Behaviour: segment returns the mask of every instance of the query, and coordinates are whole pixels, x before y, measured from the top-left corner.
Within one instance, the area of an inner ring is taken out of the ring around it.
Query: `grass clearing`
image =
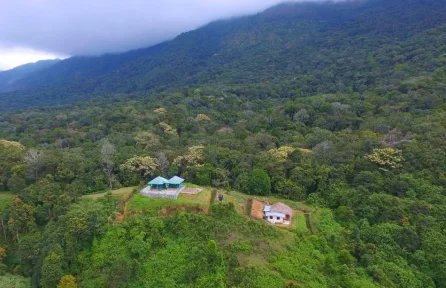
[[[300,211],[297,211],[296,219],[297,221],[297,232],[309,232],[308,227],[307,229],[306,219],[304,213]]]
[[[323,231],[327,234],[339,235],[341,228],[340,224],[335,221],[333,213],[329,208],[319,208],[321,209],[317,209],[314,213],[311,213],[310,219],[312,228],[314,232]]]
[[[277,197],[273,196],[259,196],[243,194],[243,193],[235,191],[229,191],[231,192],[227,192],[227,195],[234,198],[236,202],[240,205],[245,205],[248,199],[252,198],[261,201],[266,201],[272,204],[279,202],[281,202],[285,204],[294,209],[300,210],[302,209],[306,211],[311,211],[314,209],[312,206],[308,205],[303,202],[299,202],[287,199]]]
[[[191,188],[202,188],[201,186],[191,183],[184,183],[184,187]]]
[[[179,195],[178,199],[174,200],[173,199],[153,198],[145,197],[138,193],[133,196],[130,200],[127,207],[127,212],[135,211],[139,211],[156,212],[163,208],[167,207],[184,206],[197,206],[206,211],[208,210],[210,202],[211,192],[209,189],[205,189],[196,195],[182,194]]]
[[[135,189],[138,187],[127,187],[123,188],[114,190],[111,191],[112,195],[116,197],[122,198],[124,197],[133,191],[133,189]],[[96,200],[100,198],[105,196],[108,192],[102,192],[104,193],[91,194],[82,196],[81,199],[85,199]]]
[[[2,191],[0,191],[0,200],[5,199],[12,199],[14,195],[12,192]]]
[[[11,192],[1,191],[0,192],[0,210],[2,210],[12,204],[13,197],[16,195]]]

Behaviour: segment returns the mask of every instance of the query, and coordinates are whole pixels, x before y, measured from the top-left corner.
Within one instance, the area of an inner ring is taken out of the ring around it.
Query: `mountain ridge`
[[[144,92],[193,87],[202,85],[223,86],[257,85],[266,82],[281,86],[284,82],[291,87],[287,94],[293,94],[298,89],[297,96],[311,95],[315,93],[362,92],[375,85],[389,85],[389,77],[396,65],[403,65],[403,72],[407,78],[411,73],[410,60],[417,49],[432,49],[433,59],[446,52],[436,46],[444,41],[440,32],[433,41],[434,48],[424,47],[412,39],[430,29],[440,29],[446,22],[446,6],[444,1],[420,0],[395,1],[370,0],[335,3],[292,3],[280,4],[257,14],[228,20],[215,21],[201,28],[178,35],[175,39],[150,47],[119,54],[104,55],[99,57],[73,57],[16,82],[11,89],[19,91],[0,98],[27,102],[36,93],[49,95],[44,104],[50,104],[54,99],[56,104],[73,102],[70,95],[81,94],[83,98],[90,99],[95,95]],[[441,64],[437,62],[430,67],[430,72]],[[388,49],[394,50],[389,58]]]
[[[16,81],[20,80],[29,75],[34,73],[50,67],[60,61],[62,59],[50,59],[48,60],[41,60],[33,63],[29,63],[15,67],[11,69],[3,71],[0,71],[0,91],[6,91],[11,88],[11,84]]]

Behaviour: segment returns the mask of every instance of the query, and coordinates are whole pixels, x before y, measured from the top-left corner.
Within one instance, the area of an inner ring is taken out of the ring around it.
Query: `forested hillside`
[[[0,92],[4,92],[9,90],[13,90],[14,83],[19,80],[25,78],[31,74],[38,72],[42,70],[51,66],[60,60],[56,59],[54,60],[45,60],[39,61],[35,63],[26,64],[7,71],[0,71]]]
[[[101,67],[91,73],[88,82],[66,80],[64,86],[2,95],[3,109],[24,109],[0,113],[0,287],[195,287],[446,287],[446,67],[446,23],[443,19],[444,1],[377,1],[336,4],[281,5],[255,16],[215,23],[157,47],[148,58],[170,51],[169,57],[140,60],[102,76]],[[247,216],[249,207],[236,200],[262,196],[286,202],[293,207],[303,207],[310,215],[307,225],[281,229]],[[158,174],[168,177],[178,175],[208,191],[196,197],[173,200],[143,198],[137,190]],[[224,193],[226,202],[219,204],[212,201],[215,192]],[[224,43],[213,39],[225,39],[225,48],[220,50],[205,43]],[[190,57],[188,47],[202,47],[196,58]],[[66,106],[30,108],[51,101]],[[163,60],[163,65],[149,66]]]
[[[425,72],[431,72],[443,65],[446,53],[444,36],[446,17],[446,6],[444,1],[420,0],[403,1],[395,0],[371,0],[334,3],[283,4],[269,9],[257,15],[235,19],[215,22],[197,30],[181,34],[173,40],[150,48],[133,51],[124,54],[106,55],[99,57],[73,57],[14,83],[9,89],[20,89],[20,93],[4,94],[0,97],[0,110],[25,108],[34,106],[67,104],[105,94],[126,93],[194,87],[205,85],[226,89],[235,86],[260,85],[264,84],[274,88],[272,97],[310,96],[318,93],[361,92],[381,86],[385,89],[398,84],[401,79]]]

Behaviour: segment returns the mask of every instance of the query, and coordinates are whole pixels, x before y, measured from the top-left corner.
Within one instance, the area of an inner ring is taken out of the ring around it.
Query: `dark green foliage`
[[[271,191],[271,183],[270,178],[268,175],[263,169],[254,168],[250,174],[248,174],[248,179],[246,188],[242,188],[242,192],[243,191],[249,194],[256,195],[269,195]]]
[[[8,89],[21,89],[26,92],[14,92],[0,96],[0,110],[18,109],[46,105],[59,105],[88,100],[95,96],[113,93],[115,98],[119,98],[121,93],[133,93],[137,98],[139,93],[164,91],[173,87],[186,89],[206,85],[215,88],[224,87],[227,93],[259,99],[300,97],[325,93],[349,93],[375,90],[385,94],[392,88],[403,94],[410,90],[410,83],[401,83],[401,79],[410,76],[416,76],[423,71],[432,72],[442,67],[444,59],[444,23],[446,19],[446,7],[442,1],[427,0],[413,0],[408,3],[397,0],[372,0],[358,2],[287,4],[279,5],[257,15],[230,20],[214,22],[197,30],[182,34],[171,41],[148,48],[115,55],[106,55],[99,57],[75,57],[61,61],[48,69],[34,73],[16,82]],[[357,126],[362,122],[353,111],[345,111],[341,105],[332,109],[333,115],[322,128],[331,130]],[[317,123],[317,119],[303,107],[289,106],[286,111],[288,116],[300,124]]]
[[[0,145],[0,245],[7,244],[6,270],[31,278],[33,286],[55,286],[63,275],[73,275],[81,287],[445,287],[446,252],[446,136],[446,88],[444,14],[445,4],[441,1],[376,1],[354,3],[279,6],[256,16],[214,23],[156,48],[128,53],[129,64],[113,56],[91,59],[74,59],[54,65],[67,65],[88,70],[85,79],[71,82],[66,74],[54,78],[54,87],[38,93],[25,92],[0,96],[1,109],[46,104],[57,96],[63,104],[98,96],[92,101],[63,107],[0,113],[0,138],[8,140]],[[234,204],[210,206],[208,214],[170,213],[166,216],[131,213],[121,223],[118,214],[123,208],[109,193],[99,201],[82,200],[81,196],[113,187],[145,185],[148,180],[121,168],[127,160],[137,156],[157,159],[156,173],[168,177],[179,175],[194,183],[218,189],[238,190],[255,195],[280,197],[312,204],[298,220],[309,225],[290,231],[282,231],[240,215]],[[399,165],[382,164],[372,157],[378,149],[402,153]],[[110,171],[105,171],[100,145],[106,138],[115,148]],[[166,85],[171,83],[170,90],[143,92]],[[202,146],[195,155],[190,155],[189,148]],[[79,98],[59,90],[72,89]],[[100,65],[89,71],[89,61]],[[54,71],[41,77],[57,76]]]
[[[28,76],[33,73],[39,72],[46,68],[50,67],[61,60],[44,60],[34,63],[26,64],[7,71],[0,71],[0,92],[4,92],[14,88],[10,86],[12,82],[13,83]]]

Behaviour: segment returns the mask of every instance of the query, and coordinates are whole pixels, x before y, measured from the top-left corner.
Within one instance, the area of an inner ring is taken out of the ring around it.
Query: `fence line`
[[[177,199],[183,187],[177,189],[173,192],[167,191],[169,190],[156,191],[156,192],[151,190],[148,186],[140,191],[141,195],[146,196],[144,197],[158,198],[173,199]]]

